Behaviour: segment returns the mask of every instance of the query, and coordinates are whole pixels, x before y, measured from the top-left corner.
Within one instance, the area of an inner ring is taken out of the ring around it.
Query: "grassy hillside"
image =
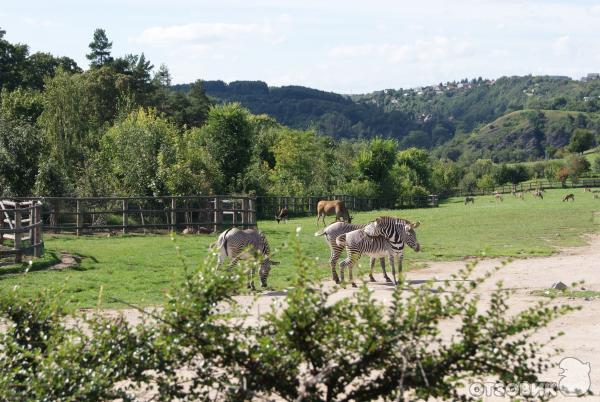
[[[497,119],[474,130],[470,135],[455,139],[452,145],[460,147],[465,154],[475,158],[490,158],[496,162],[523,161],[539,159],[544,157],[548,153],[568,145],[573,131],[578,128],[584,128],[596,133],[600,133],[600,114],[593,113],[553,110],[537,110],[527,109],[509,113]]]
[[[594,222],[593,212],[600,210],[600,200],[595,200],[590,193],[576,192],[576,202],[562,203],[561,198],[567,190],[548,190],[543,200],[535,200],[529,197],[524,201],[506,197],[504,203],[498,203],[490,196],[476,198],[474,205],[465,206],[462,199],[451,199],[434,209],[416,209],[404,211],[379,211],[355,214],[356,222],[366,222],[380,215],[393,215],[421,221],[418,237],[423,249],[422,253],[407,252],[405,262],[406,268],[414,268],[432,260],[456,260],[468,256],[500,256],[521,257],[549,255],[559,247],[583,245],[582,234],[599,231],[598,221]],[[120,306],[109,297],[116,297],[133,303],[152,304],[164,302],[166,292],[182,279],[184,261],[190,268],[207,255],[209,245],[217,236],[177,236],[175,243],[167,235],[135,236],[121,237],[99,237],[46,236],[46,250],[50,253],[69,252],[84,257],[79,268],[59,271],[43,270],[15,275],[12,268],[2,268],[0,272],[3,288],[8,289],[18,285],[27,296],[44,287],[63,289],[65,297],[79,307],[95,305],[101,285],[107,306]],[[318,268],[310,274],[317,279],[330,279],[330,271],[328,266],[329,250],[323,238],[313,236],[316,229],[314,217],[289,220],[287,224],[278,224],[274,221],[262,221],[258,224],[269,240],[275,257],[281,264],[273,269],[268,283],[272,289],[284,289],[296,274],[291,263],[295,254],[287,245],[296,232],[297,225],[302,227],[299,237],[303,250],[310,256],[319,259]],[[364,257],[358,270],[359,277],[367,272],[368,260]],[[176,246],[181,251],[182,260],[177,257]]]

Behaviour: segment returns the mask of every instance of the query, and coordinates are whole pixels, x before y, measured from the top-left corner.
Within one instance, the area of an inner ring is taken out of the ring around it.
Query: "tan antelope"
[[[574,194],[572,193],[565,195],[562,200],[564,202],[569,200],[574,201]]]
[[[337,200],[327,201],[318,201],[317,208],[317,225],[319,224],[319,220],[322,219],[324,227],[326,226],[325,221],[325,216],[330,215],[335,215],[335,221],[342,220],[348,223],[351,223],[352,219],[347,210],[344,201]]]
[[[501,194],[497,192],[496,192],[494,196],[496,200],[497,201],[501,201],[502,203],[503,199],[503,198]]]
[[[541,190],[537,190],[532,193],[532,194],[534,198],[539,198],[543,200],[543,194]]]
[[[517,192],[516,194],[515,192],[515,197],[522,200],[525,200],[524,195],[524,193],[522,192]]]

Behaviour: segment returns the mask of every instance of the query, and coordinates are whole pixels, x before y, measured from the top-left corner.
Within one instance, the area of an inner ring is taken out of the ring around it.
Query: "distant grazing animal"
[[[497,193],[495,195],[495,199],[501,201],[502,203],[503,199],[503,198],[501,194]]]
[[[325,221],[325,215],[336,215],[335,221],[342,219],[347,223],[351,223],[352,219],[347,210],[344,201],[337,200],[327,201],[318,201],[317,208],[317,226],[319,223],[319,219],[322,219],[324,227],[326,226]]]
[[[568,201],[570,199],[572,201],[574,201],[574,194],[572,193],[565,195],[562,200],[564,203],[564,201]]]
[[[230,257],[231,261],[228,267],[232,268],[240,259],[259,258],[260,262],[259,275],[262,287],[267,287],[267,279],[272,265],[276,265],[280,262],[272,261],[270,255],[270,249],[267,241],[264,235],[260,232],[254,229],[248,229],[242,230],[235,228],[230,228],[220,234],[217,241],[211,245],[211,248],[215,248],[219,250],[218,260],[219,268],[223,263],[226,257]],[[249,276],[248,287],[254,289],[254,266],[253,264]]]
[[[516,198],[523,200],[525,200],[524,195],[524,193],[522,192],[519,192],[515,193]]]
[[[275,218],[278,224],[282,219],[283,221],[287,223],[288,219],[289,211],[286,206],[283,209],[282,207],[276,215]]]
[[[336,270],[336,265],[344,248],[344,245],[339,245],[336,241],[337,238],[350,232],[362,229],[367,225],[365,224],[352,224],[344,222],[334,222],[322,230],[315,233],[315,236],[324,236],[330,248],[331,255],[329,260],[332,274],[332,278],[336,283],[340,283],[340,280]],[[383,273],[386,282],[391,282],[391,280],[388,276],[385,267],[385,257],[379,258]],[[374,282],[373,271],[375,263],[375,258],[371,256],[371,262],[370,280]]]
[[[591,192],[592,190],[591,189],[586,187],[585,189],[584,187],[584,192]]]
[[[543,194],[541,190],[537,190],[532,193],[534,198],[537,197],[541,199],[543,199]]]
[[[474,204],[474,199],[475,201],[474,197],[466,197],[464,203],[466,206],[469,202],[473,204]]]
[[[596,193],[594,195],[594,199],[600,199],[600,194]]]
[[[186,227],[182,232],[183,235],[191,234],[195,234],[196,232],[196,230],[192,227]]]

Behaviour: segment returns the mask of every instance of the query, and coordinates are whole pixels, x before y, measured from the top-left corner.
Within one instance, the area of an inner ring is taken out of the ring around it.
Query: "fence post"
[[[176,210],[177,206],[177,201],[175,197],[171,197],[171,230],[172,232],[176,232],[177,228],[176,226],[177,222],[176,223],[177,218],[177,214]]]
[[[127,199],[123,199],[122,204],[122,233],[125,234],[128,232],[128,201]]]
[[[14,243],[13,247],[16,252],[14,259],[15,263],[19,263],[22,262],[22,253],[20,252],[21,244],[21,231],[20,233],[21,225],[21,211],[19,211],[19,203],[16,204],[15,212],[14,227],[15,231],[14,238]]]
[[[217,232],[220,228],[222,224],[223,220],[222,201],[218,195],[214,199],[214,216],[213,223],[214,221],[213,230],[215,232]]]
[[[33,218],[36,226],[34,227],[33,232],[34,257],[38,258],[41,257],[41,245],[42,241],[41,236],[42,231],[41,227],[42,223],[41,214],[41,207],[42,207],[40,202],[36,202],[33,211]]]
[[[243,229],[244,229],[248,228],[249,220],[249,210],[248,212],[249,206],[248,199],[249,198],[245,197],[242,200],[242,223]]]
[[[82,221],[81,216],[81,209],[80,200],[78,199],[76,199],[76,236],[80,236],[81,234],[81,229],[80,229]]]

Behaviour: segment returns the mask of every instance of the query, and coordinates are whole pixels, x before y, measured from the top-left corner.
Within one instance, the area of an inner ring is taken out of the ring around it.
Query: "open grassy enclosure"
[[[439,208],[417,209],[398,211],[378,211],[354,214],[355,222],[363,223],[382,215],[392,215],[423,223],[416,232],[423,249],[419,254],[409,249],[405,257],[405,268],[413,269],[433,260],[455,260],[470,256],[500,256],[523,257],[548,255],[560,247],[582,245],[585,241],[582,234],[598,232],[598,217],[594,222],[594,211],[600,210],[600,201],[582,190],[574,191],[575,202],[562,202],[562,197],[572,190],[548,190],[541,201],[526,193],[524,202],[509,195],[501,203],[491,196],[476,197],[474,204],[464,205],[464,199],[453,198],[441,203]],[[207,256],[209,245],[216,240],[217,235],[176,235],[174,242],[169,235],[138,235],[111,237],[96,236],[82,237],[45,235],[46,256],[34,263],[27,274],[23,274],[26,264],[22,268],[13,266],[0,268],[1,288],[8,289],[16,285],[27,295],[32,295],[42,288],[63,289],[65,299],[70,299],[75,307],[87,307],[96,305],[101,285],[103,288],[103,305],[107,307],[121,306],[113,297],[132,303],[144,305],[162,303],[168,290],[181,281],[185,262],[190,268]],[[273,289],[282,289],[289,286],[296,274],[292,262],[295,254],[286,245],[299,225],[302,229],[299,234],[302,248],[308,255],[319,259],[318,269],[308,274],[315,279],[330,279],[329,249],[322,237],[315,237],[314,233],[322,228],[315,225],[316,217],[289,220],[288,224],[271,221],[259,221],[259,227],[269,239],[274,258],[282,263],[272,269],[268,286]],[[48,269],[63,252],[83,257],[78,267],[59,270]],[[362,257],[358,275],[366,274],[368,267],[368,258]],[[181,260],[175,248],[179,248]]]

